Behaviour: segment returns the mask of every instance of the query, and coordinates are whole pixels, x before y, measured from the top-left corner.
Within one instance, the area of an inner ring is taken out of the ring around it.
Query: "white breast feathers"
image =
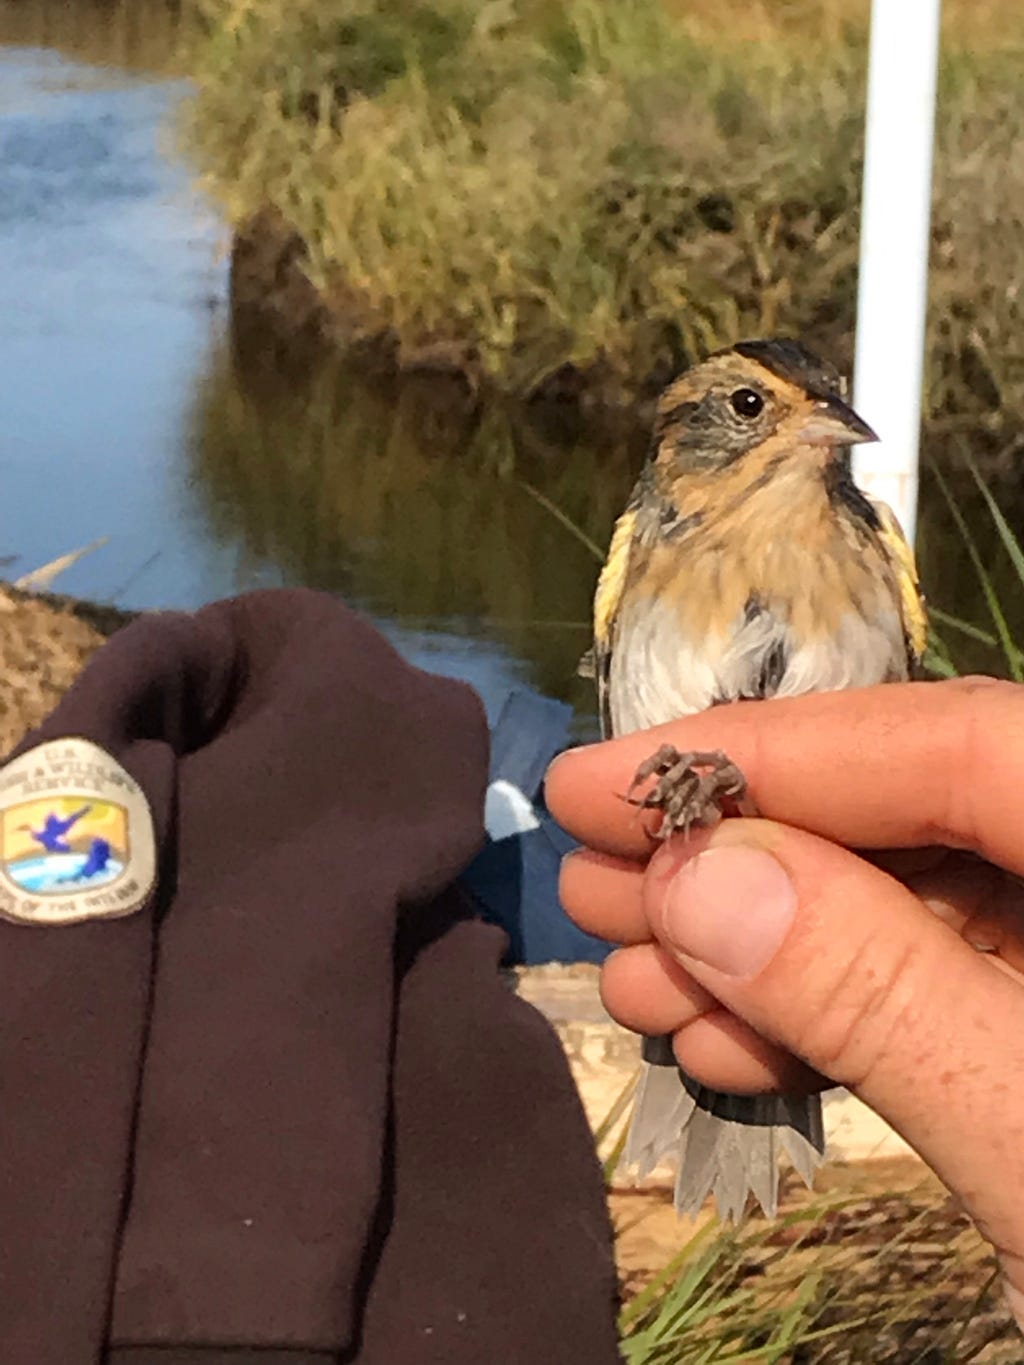
[[[613,734],[622,734],[704,710],[719,703],[746,698],[782,697],[868,685],[907,676],[907,658],[901,622],[895,604],[869,620],[852,612],[841,618],[839,629],[829,637],[801,641],[794,639],[789,624],[767,608],[742,614],[727,631],[700,639],[687,638],[681,628],[679,613],[671,602],[640,598],[623,604],[614,634],[609,683],[609,695]]]

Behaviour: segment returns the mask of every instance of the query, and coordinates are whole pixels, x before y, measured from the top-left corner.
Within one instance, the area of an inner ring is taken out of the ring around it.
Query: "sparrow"
[[[926,640],[926,615],[913,555],[891,509],[860,491],[852,476],[849,447],[878,437],[847,403],[840,372],[791,339],[745,341],[713,354],[678,377],[658,400],[649,457],[613,533],[594,599],[594,643],[580,670],[594,675],[603,736],[617,736],[739,700],[775,698],[904,680],[918,674]],[[669,1039],[644,1039],[641,1075],[623,1158],[643,1176],[669,1154],[678,1161],[674,1203],[681,1213],[694,1214],[712,1193],[722,1218],[741,1218],[752,1194],[768,1217],[778,1208],[779,1155],[784,1153],[809,1185],[825,1151],[820,1098],[732,1096],[703,1087],[677,1067]],[[683,753],[664,745],[639,768],[626,800],[662,814],[657,838],[729,815],[756,814],[742,773],[722,752]]]

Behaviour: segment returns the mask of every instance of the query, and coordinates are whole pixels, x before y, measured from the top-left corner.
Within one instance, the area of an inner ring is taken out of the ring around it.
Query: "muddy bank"
[[[356,290],[336,287],[326,296],[315,288],[304,269],[308,253],[302,238],[274,210],[266,209],[251,217],[233,236],[229,295],[234,332],[251,340],[255,335],[283,361],[301,364],[323,357],[343,355],[371,376],[390,377],[420,373],[448,381],[454,395],[461,391],[465,401],[500,397],[502,392],[490,383],[475,348],[443,338],[416,346],[406,344]],[[642,381],[628,386],[606,366],[563,366],[532,387],[524,404],[565,404],[604,423],[610,419],[624,431],[650,426],[657,396],[678,367],[665,360]]]

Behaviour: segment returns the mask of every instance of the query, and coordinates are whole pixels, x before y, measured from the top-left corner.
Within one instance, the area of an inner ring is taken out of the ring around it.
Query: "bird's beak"
[[[823,446],[838,446],[878,441],[877,435],[857,414],[851,407],[833,394],[814,401],[812,409],[799,429],[798,438],[804,444]]]

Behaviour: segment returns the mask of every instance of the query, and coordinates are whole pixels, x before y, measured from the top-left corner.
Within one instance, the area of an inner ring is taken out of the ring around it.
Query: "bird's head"
[[[845,401],[843,380],[836,369],[790,339],[742,342],[716,353],[676,378],[659,399],[654,436],[654,460],[674,475],[727,468],[755,449],[781,458],[801,450],[822,460],[852,444],[877,440],[876,435]]]

